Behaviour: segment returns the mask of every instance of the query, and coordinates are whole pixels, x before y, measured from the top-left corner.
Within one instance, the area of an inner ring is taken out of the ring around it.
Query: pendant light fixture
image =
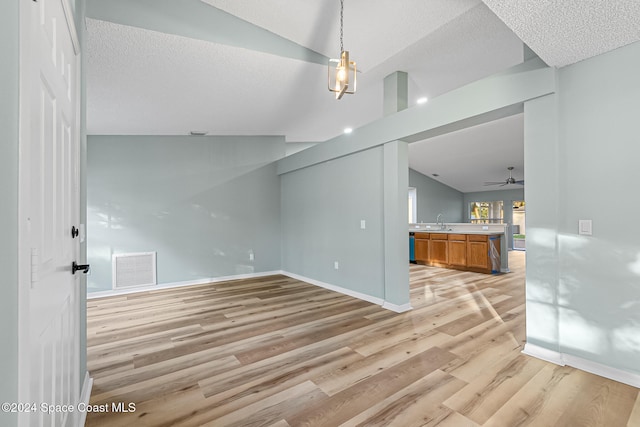
[[[328,90],[336,93],[336,99],[341,99],[344,94],[354,94],[356,91],[356,63],[349,60],[349,52],[344,50],[343,45],[343,18],[344,0],[340,0],[340,49],[341,53],[339,59],[330,59],[328,66]]]

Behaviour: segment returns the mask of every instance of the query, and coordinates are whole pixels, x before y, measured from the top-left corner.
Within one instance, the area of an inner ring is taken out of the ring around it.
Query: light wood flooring
[[[88,300],[88,366],[94,381],[91,404],[108,406],[108,413],[88,413],[87,426],[424,426],[459,427],[571,426],[640,427],[640,398],[638,389],[568,367],[562,367],[520,354],[525,339],[524,252],[510,252],[511,274],[490,275],[411,265],[411,312],[396,314],[377,306],[280,275]],[[112,412],[113,402],[135,403],[135,412]]]

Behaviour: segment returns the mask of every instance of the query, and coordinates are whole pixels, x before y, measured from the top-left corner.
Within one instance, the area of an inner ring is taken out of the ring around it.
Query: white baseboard
[[[225,276],[213,278],[207,278],[189,281],[175,282],[154,285],[150,286],[138,287],[126,289],[114,289],[106,291],[92,292],[87,294],[87,299],[91,299],[104,297],[121,295],[156,290],[174,288],[212,283],[235,280],[249,279],[274,275],[283,274],[283,272],[279,270],[277,271],[273,271]]]
[[[283,275],[343,294],[381,306],[386,309],[399,313],[405,312],[412,309],[410,303],[399,305],[388,302],[381,298],[375,297],[345,288],[320,281],[285,271],[279,270],[275,271],[235,275],[201,279],[191,281],[175,282],[142,287],[138,287],[127,289],[114,289],[106,291],[94,292],[88,293],[87,300],[98,298],[121,295],[164,289],[207,284],[226,281],[248,279],[276,275]]]
[[[282,271],[281,273],[286,276],[308,283],[333,291],[340,293],[359,299],[379,305],[382,305],[385,301],[381,298],[375,297],[355,291],[309,278],[293,273]]]
[[[81,393],[78,404],[83,403],[85,406],[89,404],[93,382],[93,379],[89,375],[88,370],[85,374],[85,376]],[[81,427],[85,425],[87,413],[86,411],[79,411],[79,418],[77,426]]]
[[[544,360],[548,362],[563,366],[565,365],[565,363],[561,353],[538,346],[530,343],[526,343],[522,352],[524,354]]]
[[[408,303],[400,305],[394,304],[387,301],[386,301],[382,304],[382,308],[384,308],[393,311],[397,313],[401,313],[412,310],[413,308],[410,303]]]
[[[379,305],[383,308],[399,313],[400,313],[413,309],[409,303],[401,305],[390,303],[381,298],[375,297],[355,291],[335,285],[313,279],[293,273],[282,270],[281,274],[311,284],[336,292],[375,304]]]
[[[567,365],[596,375],[639,388],[640,388],[640,374],[638,374],[615,368],[576,356],[551,350],[531,344],[526,344],[522,353],[553,363],[563,366]]]
[[[629,385],[640,389],[640,374],[637,374],[608,366],[582,358],[568,354],[563,354],[563,358],[567,365],[593,374]]]

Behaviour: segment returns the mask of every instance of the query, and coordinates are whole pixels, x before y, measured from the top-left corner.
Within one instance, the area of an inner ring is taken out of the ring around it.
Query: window
[[[408,191],[408,223],[417,223],[417,192],[416,188],[410,187]]]
[[[471,223],[480,224],[486,224],[503,223],[503,201],[494,201],[490,202],[482,201],[477,202],[471,202],[469,206],[469,219]]]

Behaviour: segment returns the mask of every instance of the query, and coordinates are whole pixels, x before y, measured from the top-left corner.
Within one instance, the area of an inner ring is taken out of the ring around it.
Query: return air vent
[[[157,284],[156,277],[156,252],[147,252],[145,253],[134,253],[114,254],[112,257],[112,266],[113,288],[115,289],[155,285]]]

